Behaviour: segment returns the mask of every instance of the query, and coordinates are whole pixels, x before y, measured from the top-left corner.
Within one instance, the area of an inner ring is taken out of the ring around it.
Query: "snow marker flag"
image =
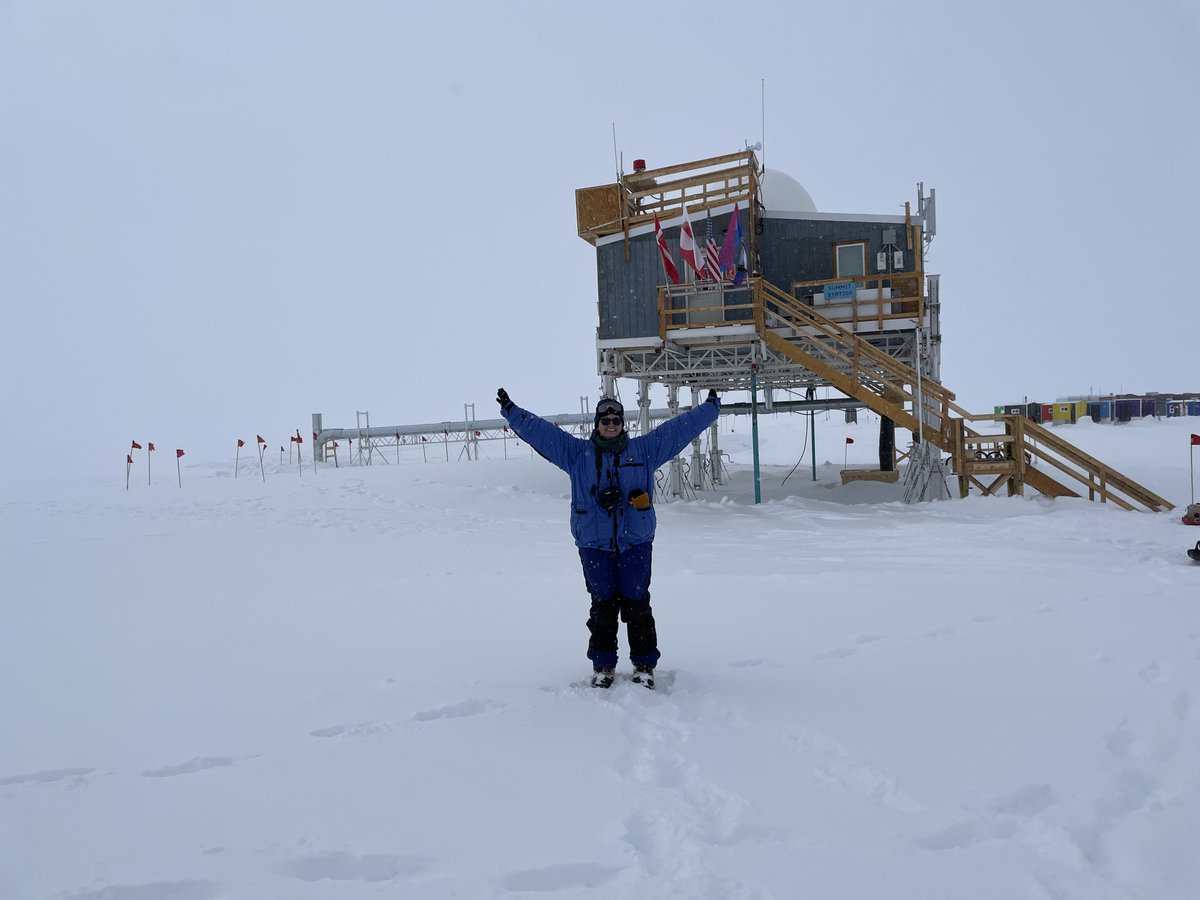
[[[665,273],[672,284],[679,284],[679,274],[668,247],[657,214],[654,214],[654,220],[656,240],[661,257]]]
[[[177,459],[180,458],[185,455],[184,450],[180,449],[176,449]]]
[[[257,442],[260,444],[266,444],[265,440],[261,435],[257,435]]]
[[[1200,445],[1200,435],[1196,434],[1191,434],[1191,445]]]
[[[700,261],[697,254],[697,247],[692,226],[685,203],[682,208],[682,220],[680,236],[680,249],[681,259],[699,276],[702,270]]]
[[[850,437],[846,437],[845,439],[845,443],[849,445],[854,443],[854,439]]]
[[[704,268],[705,276],[715,282],[721,282],[721,269],[719,259],[719,252],[714,239],[711,212],[709,211],[706,218],[706,235],[704,251]]]
[[[736,262],[737,251],[741,243],[742,237],[740,225],[739,207],[736,203],[719,253],[719,267],[723,275],[735,276]]]
[[[131,465],[133,461],[132,458],[131,454],[127,454],[127,465]]]
[[[237,446],[239,449],[244,446],[245,442],[241,439],[237,439]]]
[[[148,445],[147,452],[153,452],[155,449],[154,443],[149,441]]]
[[[135,441],[131,441],[131,449],[142,449],[142,445]]]

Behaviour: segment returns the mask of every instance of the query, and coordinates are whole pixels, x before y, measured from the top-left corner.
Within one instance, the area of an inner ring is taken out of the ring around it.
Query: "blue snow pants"
[[[649,585],[651,577],[652,542],[644,542],[620,551],[589,548],[579,548],[585,583],[591,598],[590,614],[587,623],[590,635],[587,655],[595,668],[614,668],[618,658],[618,617],[626,623],[631,663],[635,665],[654,667],[660,658],[655,623],[650,605]]]

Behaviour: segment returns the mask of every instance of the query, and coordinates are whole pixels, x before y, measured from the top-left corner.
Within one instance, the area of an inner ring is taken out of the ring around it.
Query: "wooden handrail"
[[[1175,508],[1168,501],[1135,482],[1071,444],[1038,423],[1028,420],[1024,424],[1027,436],[1032,435],[1042,444],[1049,447],[1078,466],[1088,471],[1089,475],[1101,479],[1101,484],[1106,488],[1114,487],[1152,510],[1162,509],[1169,510]],[[1091,486],[1091,482],[1075,475],[1080,481]],[[1044,458],[1044,454],[1037,454]]]
[[[849,349],[852,355],[866,358],[873,365],[889,373],[900,383],[916,384],[917,376],[914,370],[811,308],[800,303],[763,279],[755,279],[760,283],[762,291],[771,298],[781,319],[794,328],[814,328],[830,340]],[[922,388],[925,395],[935,397],[940,401],[952,401],[955,395],[936,381],[923,379]]]

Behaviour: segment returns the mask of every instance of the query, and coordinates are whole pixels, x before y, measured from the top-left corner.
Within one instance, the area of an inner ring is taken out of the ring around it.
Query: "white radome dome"
[[[818,212],[815,204],[807,190],[795,179],[783,172],[766,168],[761,180],[761,193],[763,205],[766,209],[784,212]]]

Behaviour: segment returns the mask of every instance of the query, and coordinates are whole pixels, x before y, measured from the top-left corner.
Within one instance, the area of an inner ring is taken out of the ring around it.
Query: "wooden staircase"
[[[1005,487],[1010,495],[1023,495],[1026,485],[1050,497],[1081,497],[1113,503],[1124,509],[1171,510],[1174,505],[1070,444],[1055,433],[1021,416],[970,414],[954,403],[955,395],[936,381],[918,377],[918,372],[761,278],[752,280],[752,302],[755,330],[766,346],[826,380],[832,386],[948,453],[963,498],[974,485],[986,496]],[[1003,430],[984,434],[971,426],[985,421]]]

